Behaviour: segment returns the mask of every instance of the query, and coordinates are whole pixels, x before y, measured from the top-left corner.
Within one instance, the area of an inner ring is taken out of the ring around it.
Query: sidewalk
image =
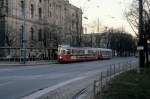
[[[18,62],[0,62],[0,67],[5,66],[30,66],[39,65],[43,65],[56,64],[58,62],[55,60],[46,61],[42,60],[44,61],[40,60],[42,61],[29,61],[25,64]]]

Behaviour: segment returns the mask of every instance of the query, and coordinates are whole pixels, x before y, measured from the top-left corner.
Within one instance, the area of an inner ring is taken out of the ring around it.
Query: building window
[[[42,17],[42,8],[39,8],[39,19],[43,18]]]
[[[49,17],[53,16],[52,15],[50,10],[49,13]]]
[[[40,29],[38,33],[38,37],[39,41],[42,41],[42,30]]]
[[[51,10],[50,9],[52,8],[48,7],[48,16],[51,17]]]
[[[31,26],[31,40],[34,40],[34,30]]]
[[[40,4],[42,1],[43,0],[39,0]]]
[[[21,0],[21,9],[22,15],[24,12],[24,2],[25,1]]]
[[[20,34],[21,32],[20,37],[22,43],[23,41],[23,33],[24,31],[23,30],[24,28],[22,24],[20,28]]]
[[[31,15],[32,19],[34,15],[34,6],[35,5],[31,4]]]

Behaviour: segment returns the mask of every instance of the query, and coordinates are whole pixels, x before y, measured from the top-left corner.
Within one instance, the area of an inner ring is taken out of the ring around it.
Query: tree
[[[148,65],[148,44],[147,42],[150,38],[150,0],[142,0],[144,1],[143,4],[143,10],[140,12],[143,12],[143,16],[142,14],[143,19],[142,22],[143,20],[142,28],[143,26],[142,32],[143,32],[142,34],[144,38],[143,42],[144,44],[143,43],[144,49],[143,54],[140,54],[145,58],[140,58],[144,60],[143,61],[144,63],[146,58],[147,67]],[[132,3],[132,7],[129,12],[126,13],[126,17],[132,28],[133,29],[137,31],[138,29],[139,23],[138,19],[139,21],[139,11],[138,0],[134,0],[133,5]],[[141,38],[141,34],[140,36],[137,32],[136,34],[139,39],[139,35]]]
[[[101,40],[103,44],[99,44],[101,45],[105,45],[107,49],[108,48],[112,49],[114,54],[116,53],[114,52],[116,52],[118,56],[130,56],[131,54],[135,54],[136,46],[136,41],[134,37],[132,35],[125,32],[124,31],[116,30],[110,29],[112,30],[110,30],[107,32],[100,35],[102,36]]]
[[[53,44],[51,47],[56,47],[57,48],[59,44],[61,44],[62,39],[61,36],[62,38],[61,33],[61,29],[62,31],[61,27],[59,27],[56,25],[50,25],[48,29],[47,28],[47,32],[44,32],[49,34],[47,36],[45,33],[44,41],[45,42]],[[49,42],[45,41],[46,40],[50,41]]]

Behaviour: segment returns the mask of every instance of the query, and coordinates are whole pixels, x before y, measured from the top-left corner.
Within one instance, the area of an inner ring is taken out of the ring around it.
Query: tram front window
[[[66,54],[71,54],[70,50],[65,51],[68,53]]]
[[[60,50],[59,54],[65,54],[65,50]]]

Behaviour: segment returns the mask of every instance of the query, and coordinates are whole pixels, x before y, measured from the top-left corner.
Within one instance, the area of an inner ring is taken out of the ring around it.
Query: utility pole
[[[144,40],[143,27],[144,23],[143,25],[143,0],[139,0],[139,45],[141,48],[139,52],[139,67],[142,68],[143,68],[145,64],[144,65],[145,61],[144,48]]]
[[[93,47],[93,35],[92,31],[90,35],[91,37],[91,47]]]
[[[98,34],[100,29],[99,28],[100,24],[99,21],[99,17],[98,19],[97,22],[98,20],[97,29]]]
[[[23,28],[22,35],[21,48],[21,61],[24,65],[26,62],[26,42],[27,44],[26,35],[26,2],[25,4],[26,0],[22,0],[22,6],[23,10],[22,8],[23,18],[23,25],[22,30]]]

